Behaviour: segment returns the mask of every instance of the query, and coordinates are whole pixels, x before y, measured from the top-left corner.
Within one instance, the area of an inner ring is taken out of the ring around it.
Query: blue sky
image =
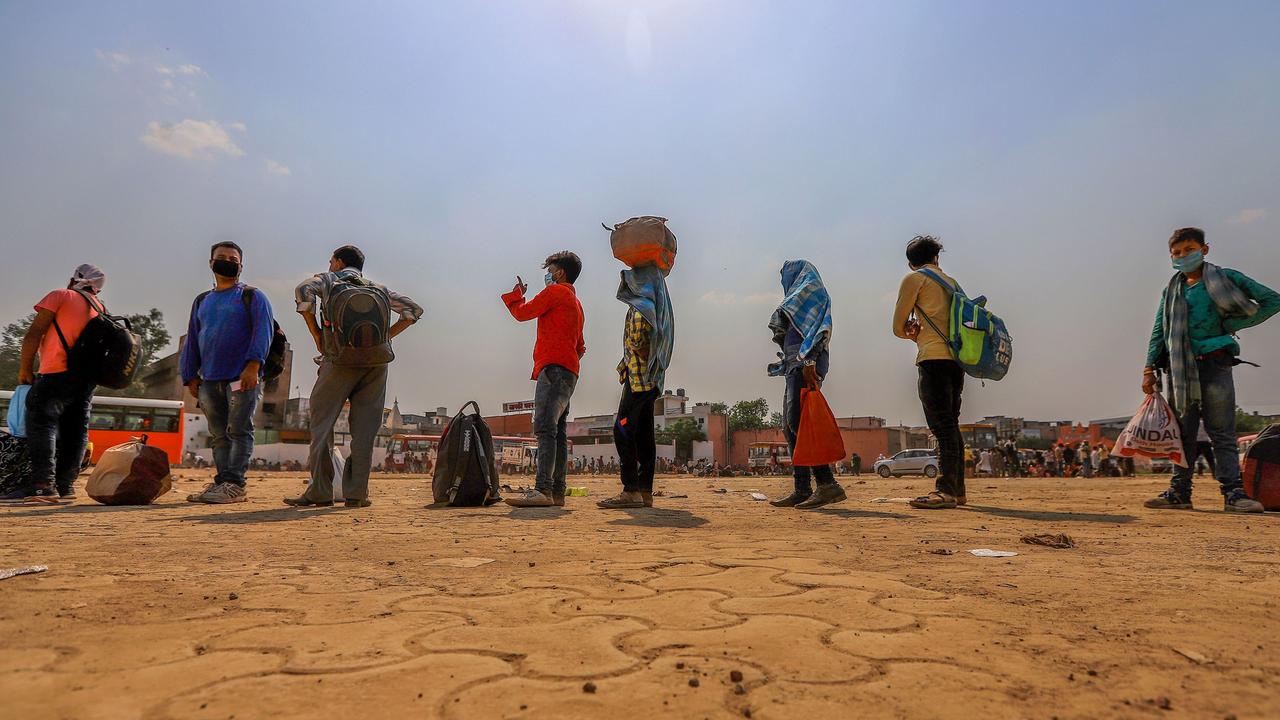
[[[1015,340],[1015,361],[1008,379],[967,392],[964,418],[993,413],[1082,420],[1128,413],[1139,404],[1139,375],[1158,291],[1170,274],[1164,241],[1173,228],[1197,224],[1209,232],[1212,259],[1280,287],[1280,143],[1275,136],[1280,109],[1280,6],[1273,3],[770,2],[615,2],[370,3],[5,3],[0,6],[0,234],[11,267],[0,289],[2,319],[16,318],[82,260],[96,262],[109,273],[105,299],[115,312],[162,308],[177,336],[192,297],[208,285],[207,248],[216,239],[233,239],[246,247],[246,280],[265,289],[296,346],[307,338],[290,300],[293,285],[323,267],[332,248],[352,241],[366,250],[368,274],[425,305],[426,318],[399,341],[390,389],[406,410],[527,399],[533,326],[514,323],[497,298],[518,274],[536,281],[543,256],[566,247],[580,253],[588,351],[573,411],[581,415],[614,408],[623,306],[613,298],[619,269],[600,224],[646,213],[668,216],[682,248],[671,281],[678,337],[669,382],[702,400],[781,399],[781,384],[763,373],[774,352],[767,329],[783,260],[803,256],[818,265],[836,301],[828,395],[837,412],[919,423],[911,346],[890,336],[888,316],[905,266],[901,248],[917,231],[940,234],[947,246],[942,266],[1005,317]],[[1279,320],[1243,334],[1244,356],[1264,366],[1236,373],[1241,405],[1280,413]],[[312,367],[303,346],[294,385],[308,392]]]

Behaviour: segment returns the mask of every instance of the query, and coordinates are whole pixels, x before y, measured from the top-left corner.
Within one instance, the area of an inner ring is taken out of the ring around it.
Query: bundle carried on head
[[[651,265],[656,266],[664,276],[669,275],[674,263],[677,250],[677,243],[675,235],[666,225],[668,219],[654,216],[643,216],[631,218],[612,227],[602,223],[603,227],[610,232],[611,245],[614,256],[629,267],[636,268]]]

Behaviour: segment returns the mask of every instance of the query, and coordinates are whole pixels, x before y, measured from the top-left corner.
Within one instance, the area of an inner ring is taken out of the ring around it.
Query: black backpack
[[[66,353],[68,370],[74,376],[111,389],[122,389],[131,385],[139,369],[142,350],[140,338],[131,329],[130,321],[126,317],[110,315],[100,300],[96,303],[83,291],[75,290],[99,314],[88,321],[73,345],[69,345],[57,322],[55,313],[53,324]]]
[[[264,382],[272,380],[280,376],[284,368],[284,360],[289,348],[287,337],[277,321],[273,320],[273,327],[272,338],[265,362],[262,367]],[[253,296],[257,289],[253,286],[245,285],[242,292],[242,304],[252,320],[252,313],[251,308]],[[194,316],[200,304],[212,291],[201,292],[194,300],[191,313]]]
[[[440,439],[433,481],[434,504],[471,507],[494,504],[501,500],[491,432],[482,417],[477,403],[470,401],[454,416]],[[466,414],[467,406],[475,407],[474,413]]]

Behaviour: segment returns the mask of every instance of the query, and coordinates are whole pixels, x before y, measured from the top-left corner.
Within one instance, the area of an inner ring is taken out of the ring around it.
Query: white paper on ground
[[[757,493],[751,493],[750,496],[753,500],[759,501],[763,501],[767,500],[767,496],[761,493],[755,492]]]
[[[34,566],[18,567],[14,568],[0,569],[0,580],[7,579],[21,575],[47,572],[48,567],[43,565],[36,565]]]
[[[1010,551],[1001,551],[983,548],[984,549],[973,549],[968,552],[973,555],[979,557],[998,558],[1018,556],[1018,553]]]

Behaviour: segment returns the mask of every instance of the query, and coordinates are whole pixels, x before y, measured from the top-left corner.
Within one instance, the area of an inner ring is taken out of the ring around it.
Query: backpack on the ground
[[[928,268],[918,270],[937,283],[950,294],[952,299],[949,314],[949,334],[943,333],[932,320],[917,306],[917,314],[925,319],[935,332],[944,337],[955,360],[968,375],[980,379],[1000,380],[1007,374],[1012,358],[1012,342],[1003,320],[987,309],[985,296],[970,299],[957,283],[953,286]]]
[[[131,322],[126,317],[110,315],[100,300],[95,303],[85,291],[75,290],[98,315],[89,320],[74,343],[69,345],[54,315],[53,325],[67,355],[67,370],[75,376],[101,386],[113,389],[122,389],[131,385],[138,370],[141,358],[142,348],[139,336],[131,331]]]
[[[322,309],[324,354],[334,365],[352,367],[370,367],[389,364],[394,358],[389,335],[392,314],[390,296],[384,288],[361,277],[341,278],[331,273],[325,276],[326,284],[322,297]]]
[[[465,404],[449,423],[439,442],[438,454],[433,481],[434,503],[455,506],[477,506],[494,504],[500,500],[498,477],[491,432],[482,417],[477,403],[472,401]],[[474,413],[466,413],[467,406],[475,407]]]
[[[86,494],[96,501],[108,505],[143,505],[150,504],[172,489],[168,456],[159,448],[147,445],[147,435],[107,449],[100,458],[85,486]]]
[[[1267,511],[1280,511],[1280,424],[1272,424],[1263,429],[1252,443],[1246,453],[1242,474],[1245,493],[1262,504]]]
[[[266,358],[262,365],[263,381],[270,381],[280,376],[284,369],[284,360],[289,348],[288,339],[277,321],[273,319],[272,338]],[[244,308],[250,319],[252,332],[252,303],[253,295],[257,290],[254,286],[244,285],[241,298]],[[194,316],[203,300],[213,291],[209,289],[199,294],[194,300],[191,313]]]
[[[611,245],[614,256],[629,267],[635,268],[647,265],[656,265],[665,277],[669,275],[674,263],[677,247],[676,235],[666,226],[667,219],[653,216],[642,216],[629,219],[612,227],[602,224],[610,233]]]

